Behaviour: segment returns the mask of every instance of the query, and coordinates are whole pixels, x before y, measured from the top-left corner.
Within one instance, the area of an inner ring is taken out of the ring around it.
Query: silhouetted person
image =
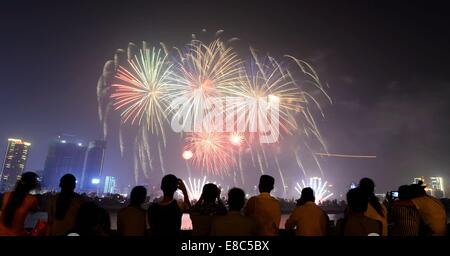
[[[161,188],[163,192],[163,199],[159,202],[151,204],[148,210],[148,218],[150,226],[150,231],[152,235],[175,236],[179,236],[181,233],[181,227],[182,215],[190,209],[190,202],[186,188],[182,180],[171,174],[164,176],[161,183]],[[174,194],[178,188],[182,191],[184,198],[184,202],[179,204],[174,198]]]
[[[328,227],[329,219],[327,214],[319,207],[315,203],[315,199],[313,190],[308,187],[302,190],[301,194],[301,198],[298,200],[302,202],[302,204],[296,207],[288,219],[285,224],[285,229],[292,229],[296,228],[296,235],[301,236],[323,236],[327,235],[328,231]]]
[[[37,210],[38,206],[38,201],[36,197],[28,193],[38,186],[38,174],[31,172],[25,172],[17,182],[14,191],[5,193],[3,199],[0,217],[0,236],[25,236],[27,233],[24,227],[24,223],[26,218],[29,213]]]
[[[99,223],[97,231],[98,231],[97,234],[99,236],[110,236],[111,234],[111,224],[109,212],[105,209],[101,207],[98,208],[99,214]]]
[[[243,190],[238,188],[231,188],[228,193],[228,203],[229,209],[228,213],[224,216],[218,216],[213,220],[211,230],[211,235],[216,236],[247,236],[256,235],[258,230],[257,224],[252,218],[242,215],[241,211],[245,203],[245,194]]]
[[[208,236],[211,232],[211,224],[214,217],[218,215],[225,215],[227,211],[225,206],[220,198],[220,190],[215,184],[209,183],[204,185],[201,196],[196,204],[192,208],[190,212],[190,216],[192,223],[193,228],[192,233],[193,236]]]
[[[421,234],[426,235],[439,236],[443,236],[447,234],[447,221],[446,210],[444,206],[440,200],[434,197],[426,194],[425,187],[421,184],[412,184],[413,190],[416,195],[412,200],[414,204],[419,212],[420,217],[424,224],[424,228],[420,232]]]
[[[392,227],[391,234],[394,236],[415,236],[419,235],[420,221],[420,215],[413,202],[411,201],[414,196],[412,186],[407,185],[399,186],[398,193],[398,199],[391,202],[391,217]]]
[[[277,199],[276,199],[269,194],[273,189],[275,180],[272,176],[266,175],[262,175],[260,178],[258,189],[259,188],[260,195],[250,198],[245,208],[245,215],[250,217],[254,219],[258,226],[258,235],[269,236],[278,235],[278,231],[281,218],[281,212],[280,205]]]
[[[76,218],[75,227],[68,235],[71,236],[75,235],[84,236],[108,236],[110,231],[110,224],[109,215],[107,211],[100,207],[94,202],[89,201],[82,204],[79,210]]]
[[[66,174],[61,177],[59,185],[61,189],[60,193],[56,194],[57,195],[51,197],[49,201],[47,210],[48,214],[48,230],[47,234],[51,236],[60,236],[64,235],[68,232],[74,228],[77,214],[80,207],[84,201],[83,197],[77,193],[74,192],[76,185],[76,178],[71,174]]]
[[[145,187],[141,186],[137,186],[132,189],[130,197],[130,201],[127,207],[120,209],[117,215],[117,229],[119,234],[125,236],[144,236],[147,231],[147,214],[146,210],[142,208],[142,204],[144,203],[147,196],[147,191]]]
[[[368,206],[365,215],[370,218],[380,221],[382,224],[382,236],[387,236],[388,234],[387,208],[382,204],[380,204],[379,199],[375,195],[374,190],[375,192],[375,184],[372,179],[368,178],[362,178],[359,183],[359,187],[363,193],[365,193],[368,198]]]
[[[355,188],[350,190],[347,194],[347,198],[348,210],[347,215],[345,218],[338,220],[336,227],[336,234],[342,236],[367,236],[370,234],[376,234],[381,235],[382,229],[382,223],[379,221],[365,216],[368,206],[368,198],[366,192],[361,190],[360,188]]]

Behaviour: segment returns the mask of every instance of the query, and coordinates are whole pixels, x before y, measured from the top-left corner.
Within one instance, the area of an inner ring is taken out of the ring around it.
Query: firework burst
[[[137,124],[138,128],[133,140],[128,140],[124,133],[120,127],[119,136],[121,154],[126,148],[134,150],[134,169],[136,183],[141,170],[147,179],[149,170],[159,169],[164,173],[166,167],[164,163],[166,143],[166,135],[170,131],[164,127],[170,122],[174,132],[180,132],[185,145],[180,159],[185,162],[189,173],[192,166],[213,175],[227,175],[233,171],[235,180],[239,169],[242,183],[244,185],[244,170],[258,169],[263,173],[277,170],[286,191],[281,154],[294,154],[300,169],[306,174],[303,162],[304,158],[313,158],[315,164],[321,170],[319,161],[323,155],[311,153],[317,151],[317,145],[322,146],[318,151],[328,153],[315,120],[317,113],[323,115],[320,98],[322,94],[331,102],[312,66],[291,56],[284,56],[280,61],[270,56],[259,55],[250,47],[250,58],[241,58],[232,47],[220,39],[205,43],[194,38],[186,47],[180,49],[175,47],[169,50],[162,44],[162,49],[148,47],[145,42],[141,50],[130,42],[127,51],[118,50],[114,59],[107,62],[98,83],[97,93],[99,105],[99,117],[103,125],[105,139],[109,128],[105,125],[111,108],[119,112],[123,123]],[[204,119],[205,113],[216,120],[225,119],[220,125],[223,129],[219,131]],[[226,99],[222,109],[215,109],[212,98]],[[182,120],[181,129],[176,131],[173,124]],[[129,141],[134,141],[135,147],[124,147]],[[269,137],[271,142],[261,142],[262,136]],[[227,99],[239,99],[230,105]],[[281,145],[281,138],[291,136]],[[236,117],[228,119],[230,113],[235,113]],[[127,54],[127,58],[118,57]],[[167,169],[174,168],[168,164]],[[199,126],[198,117],[202,120]],[[154,164],[159,160],[159,166]]]
[[[224,89],[227,95],[241,99],[237,105],[230,106],[236,108],[238,113],[247,112],[248,116],[244,121],[244,127],[248,127],[252,131],[259,130],[264,132],[266,130],[271,131],[281,128],[289,134],[298,127],[292,114],[301,110],[300,102],[303,102],[301,92],[287,72],[276,60],[271,57],[267,57],[262,61],[253,49],[250,49],[252,58],[248,67],[242,70],[239,82],[236,86],[230,86]],[[279,123],[272,120],[264,121],[269,117],[279,119]],[[232,112],[232,109],[227,108],[226,112]],[[270,110],[278,112],[276,113],[270,112]],[[268,125],[270,127],[263,127]]]
[[[302,179],[302,185],[300,185],[297,181],[295,188],[296,192],[301,195],[301,192],[303,188],[309,187],[313,189],[315,198],[315,203],[318,204],[326,200],[332,196],[333,196],[333,193],[329,192],[327,189],[327,184],[328,182],[326,181],[322,184],[322,179],[319,177],[312,177],[309,179],[309,183],[305,183],[304,179],[303,181]]]
[[[171,83],[170,76],[172,64],[169,64],[166,60],[167,55],[159,49],[144,49],[127,62],[130,68],[128,69],[123,66],[119,66],[116,77],[121,83],[111,85],[116,89],[111,95],[115,109],[120,111],[124,122],[131,122],[131,124],[137,122],[141,125],[143,122],[151,132],[160,135],[164,135],[164,123],[167,119],[168,94]]]
[[[239,81],[239,77],[242,66],[242,62],[232,48],[225,45],[219,38],[207,45],[198,40],[192,40],[185,52],[179,50],[174,72],[171,77],[173,86],[171,87],[170,96],[173,99],[183,99],[181,106],[170,106],[174,115],[184,115],[188,113],[192,114],[194,119],[202,118],[203,114],[203,110],[209,104],[208,100],[214,97],[222,96],[227,87],[236,85]],[[202,131],[200,127],[195,131]]]
[[[191,158],[194,165],[208,172],[217,175],[221,175],[228,174],[229,169],[235,162],[232,156],[232,152],[229,145],[229,136],[222,133],[213,133],[201,132],[199,133],[190,133],[186,138],[186,143],[185,152],[192,152],[192,156]]]

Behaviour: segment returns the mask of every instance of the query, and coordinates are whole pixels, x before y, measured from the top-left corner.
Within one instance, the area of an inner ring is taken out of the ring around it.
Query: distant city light
[[[66,140],[61,140],[61,143],[66,143]]]
[[[93,178],[91,181],[92,184],[99,184],[100,183],[100,179],[96,178]]]
[[[8,141],[13,142],[15,142],[17,144],[23,144],[27,146],[30,146],[31,144],[31,143],[20,140],[22,139],[8,138]]]
[[[82,146],[84,145],[81,143],[76,144],[81,147]]]

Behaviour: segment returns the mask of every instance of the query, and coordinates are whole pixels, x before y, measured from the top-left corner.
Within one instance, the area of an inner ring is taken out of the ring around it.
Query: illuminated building
[[[439,198],[441,198],[445,197],[444,185],[444,181],[442,177],[430,177],[430,184],[431,192],[432,196]]]
[[[104,188],[103,193],[108,194],[112,194],[116,193],[116,178],[112,176],[107,176],[105,177]]]
[[[11,191],[14,187],[16,182],[20,177],[24,170],[28,156],[31,144],[20,139],[9,138],[8,142],[5,156],[1,175],[0,186],[0,191]]]
[[[86,192],[92,192],[98,190],[98,184],[92,183],[93,179],[100,179],[102,172],[104,158],[106,146],[106,141],[102,140],[96,140],[90,142],[88,146],[84,163],[84,168],[82,174],[81,180],[81,184],[80,188]]]
[[[75,176],[78,182],[80,180],[82,173],[86,150],[86,146],[73,138],[73,136],[67,137],[58,136],[55,140],[51,142],[49,148],[45,163],[43,174],[42,185],[45,188],[50,191],[58,191],[60,178],[65,174],[69,173]]]

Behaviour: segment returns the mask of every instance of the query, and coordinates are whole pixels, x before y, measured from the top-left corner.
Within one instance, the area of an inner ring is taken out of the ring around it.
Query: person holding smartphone
[[[391,235],[396,236],[415,236],[419,235],[420,221],[420,217],[419,213],[412,200],[414,196],[413,188],[409,185],[401,185],[398,190],[398,200],[392,200],[391,209],[391,220],[392,226],[391,231]],[[392,197],[396,194],[391,193]]]
[[[220,197],[221,191],[216,185],[212,183],[208,183],[203,186],[202,193],[198,201],[192,208],[190,212],[190,216],[192,223],[193,228],[192,233],[193,236],[206,236],[210,234],[211,230],[211,225],[214,218],[219,215],[224,215],[228,212],[226,208]]]
[[[188,212],[191,206],[187,190],[183,181],[172,174],[164,176],[161,183],[161,189],[163,192],[163,197],[159,202],[155,202],[151,204],[148,210],[148,218],[150,226],[150,232],[152,235],[165,236],[181,236],[181,225],[183,212],[184,213]],[[183,192],[184,202],[178,202],[174,198],[174,194],[179,189]]]

